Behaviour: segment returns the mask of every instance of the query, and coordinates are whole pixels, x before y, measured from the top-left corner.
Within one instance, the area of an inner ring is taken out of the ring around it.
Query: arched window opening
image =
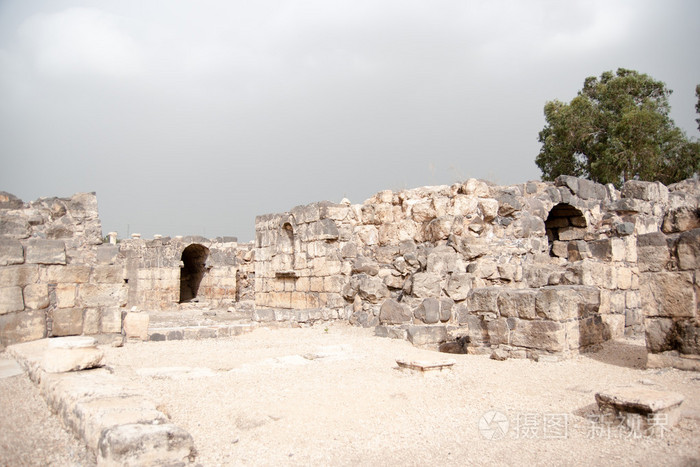
[[[196,301],[200,285],[207,269],[206,262],[209,255],[209,249],[199,244],[192,244],[183,250],[181,259],[182,263],[180,274],[180,303]]]
[[[554,256],[567,257],[567,252],[566,245],[569,241],[574,240],[583,239],[587,225],[586,220],[581,211],[567,203],[560,203],[553,207],[549,214],[545,223],[549,246],[550,255]]]

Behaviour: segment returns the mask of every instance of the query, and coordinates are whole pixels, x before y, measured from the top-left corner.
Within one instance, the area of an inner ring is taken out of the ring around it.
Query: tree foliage
[[[700,143],[689,140],[669,116],[670,110],[668,99],[672,91],[662,82],[635,71],[619,68],[615,74],[611,71],[603,73],[600,78],[586,77],[583,88],[569,104],[556,100],[545,103],[544,110],[546,125],[538,135],[542,147],[536,160],[545,180],[552,180],[563,174],[588,178],[600,183],[612,183],[619,186],[629,179],[658,180],[667,184],[693,176],[700,168]],[[700,85],[696,91],[700,93]]]

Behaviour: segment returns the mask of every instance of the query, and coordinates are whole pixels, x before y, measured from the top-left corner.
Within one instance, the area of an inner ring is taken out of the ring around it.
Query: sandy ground
[[[670,369],[645,370],[643,341],[609,342],[602,351],[561,362],[534,362],[527,360],[494,361],[485,356],[444,354],[412,347],[408,342],[375,337],[370,330],[338,324],[304,329],[260,329],[243,336],[214,340],[131,343],[121,348],[106,347],[107,363],[116,373],[138,382],[173,420],[194,435],[200,465],[467,465],[700,465],[700,373]],[[660,437],[632,437],[629,432],[595,423],[595,393],[600,389],[636,384],[652,389],[677,391],[686,396],[683,421]],[[31,430],[7,431],[8,422],[1,422],[0,464],[13,465],[42,440],[31,440]],[[432,360],[454,358],[457,362],[452,371],[429,376],[398,370],[396,358]],[[9,385],[23,388],[10,390],[14,395],[25,394],[35,405],[38,394],[21,376],[0,381],[4,393]],[[16,408],[3,394],[2,403]],[[33,418],[35,409],[24,417]]]
[[[63,428],[58,418],[50,412],[36,385],[30,381],[27,375],[23,373],[19,375],[0,378],[0,466],[75,466],[94,465],[94,458],[80,441]],[[0,356],[0,362],[4,362],[10,358],[3,353]]]

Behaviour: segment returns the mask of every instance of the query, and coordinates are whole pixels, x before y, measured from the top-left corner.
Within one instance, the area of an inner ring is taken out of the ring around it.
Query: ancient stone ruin
[[[623,335],[645,334],[650,366],[700,367],[700,317],[698,313],[700,256],[699,181],[690,179],[670,186],[650,182],[628,181],[621,190],[564,175],[555,181],[499,186],[475,179],[452,185],[379,192],[362,204],[321,202],[293,208],[288,212],[256,217],[254,243],[239,243],[235,238],[165,237],[103,241],[95,194],[80,193],[70,198],[42,198],[28,204],[7,193],[0,192],[0,347],[55,336],[88,335],[105,342],[125,335],[155,340],[154,332],[129,333],[129,322],[149,323],[130,317],[139,312],[157,313],[205,306],[209,309],[234,309],[259,325],[305,325],[316,321],[345,320],[357,326],[375,327],[377,335],[408,339],[415,345],[430,346],[447,352],[494,353],[499,357],[564,358]]]

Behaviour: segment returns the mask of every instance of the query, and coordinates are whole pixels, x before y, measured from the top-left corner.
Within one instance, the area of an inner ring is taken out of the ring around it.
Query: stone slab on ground
[[[414,371],[423,373],[428,372],[434,372],[438,373],[444,371],[450,370],[455,364],[457,360],[451,359],[434,361],[420,360],[409,360],[397,359],[396,362],[400,369]]]
[[[42,366],[43,370],[49,373],[59,373],[73,371],[78,371],[102,366],[104,361],[104,352],[96,348],[97,342],[95,338],[87,336],[71,336],[69,337],[60,337],[48,339],[48,343],[44,355],[42,362]]]
[[[675,392],[654,390],[644,387],[621,387],[596,393],[595,398],[604,420],[625,426],[633,432],[648,434],[659,434],[677,424],[681,417],[681,405],[684,400],[684,395]]]
[[[92,343],[87,339],[79,337],[72,342],[61,340],[51,344],[52,338],[9,346],[6,351],[25,369],[32,380],[39,385],[41,393],[51,409],[97,457],[98,465],[184,465],[195,460],[196,452],[192,438],[186,431],[169,423],[169,417],[162,413],[144,392],[126,379],[111,374],[108,370],[99,368],[86,371],[74,371],[62,373],[49,373],[43,367],[49,352],[68,352],[100,350],[84,346]],[[65,348],[73,345],[79,348]]]
[[[219,325],[197,326],[182,326],[160,327],[153,327],[148,329],[148,341],[188,340],[195,339],[218,338],[236,336],[250,332],[258,327],[258,323],[249,323],[247,324],[233,324],[229,325],[225,324]]]

